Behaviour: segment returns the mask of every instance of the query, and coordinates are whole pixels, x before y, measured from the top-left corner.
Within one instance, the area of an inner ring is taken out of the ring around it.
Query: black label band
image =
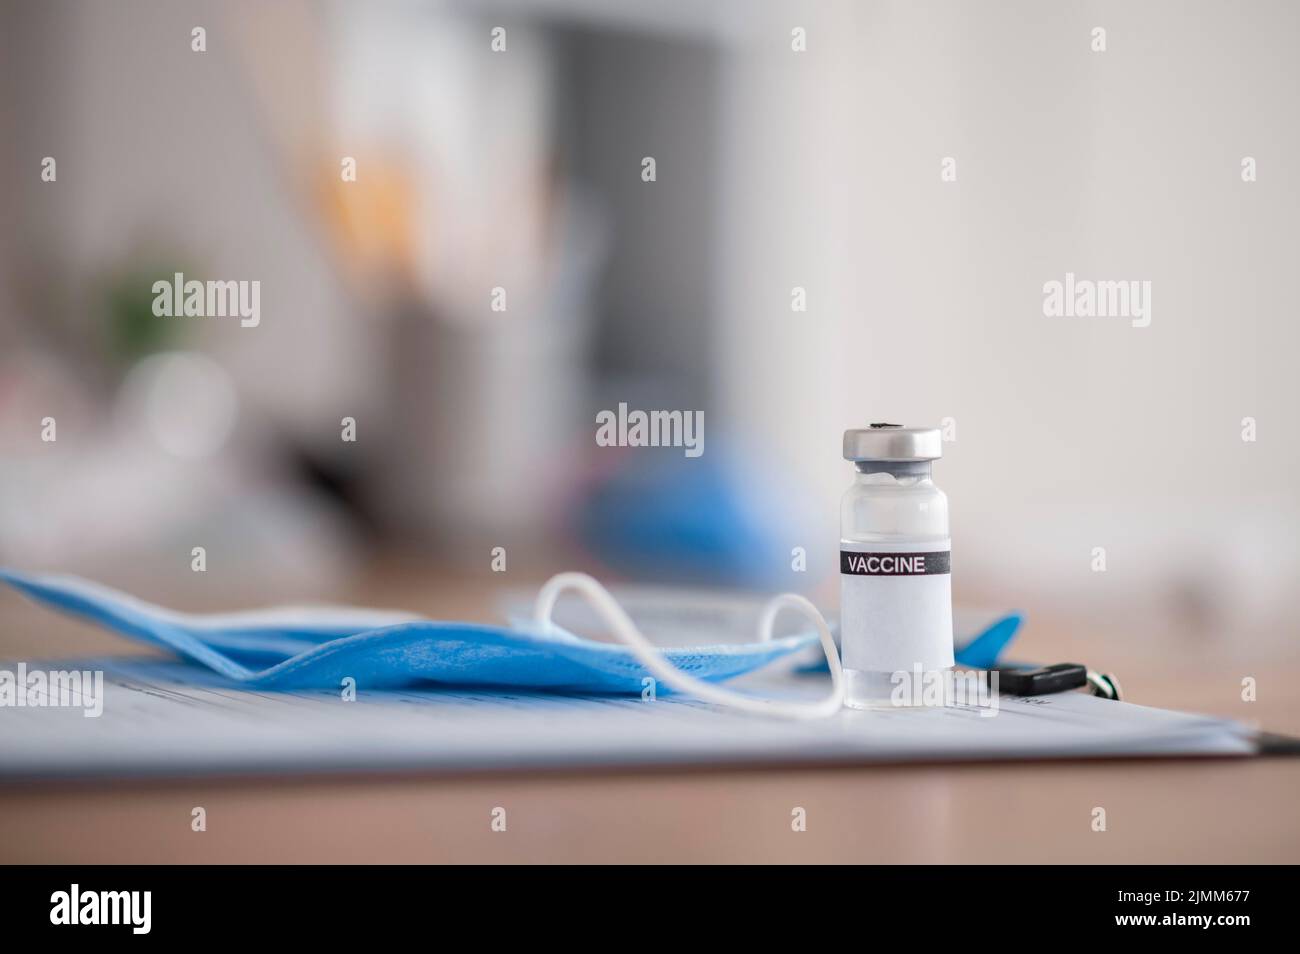
[[[912,576],[946,574],[950,572],[950,551],[895,553],[862,552],[841,550],[840,555],[841,574],[869,576]]]

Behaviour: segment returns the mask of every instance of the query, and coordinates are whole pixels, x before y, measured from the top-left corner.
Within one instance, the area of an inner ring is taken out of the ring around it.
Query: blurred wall
[[[239,3],[128,3],[8,3],[5,16],[12,43],[8,96],[17,104],[18,124],[11,147],[17,167],[29,174],[48,155],[58,159],[58,188],[17,188],[12,192],[24,229],[9,276],[52,275],[68,295],[62,305],[74,330],[93,337],[102,318],[88,304],[93,282],[137,250],[194,263],[210,275],[262,280],[264,312],[278,315],[252,336],[226,324],[203,323],[193,327],[206,347],[217,349],[250,398],[301,424],[323,404],[358,407],[377,368],[378,341],[364,326],[350,319],[344,286],[329,262],[325,238],[305,221],[298,206],[304,185],[323,170],[284,164],[277,136],[295,134],[261,109],[244,68],[240,16],[252,9]],[[297,36],[297,42],[280,45],[275,54],[282,78],[298,87],[294,98],[304,119],[322,113],[320,77],[307,55],[310,37]],[[191,53],[189,31],[201,23],[209,32],[208,52]],[[298,355],[298,374],[278,374],[285,351]]]
[[[806,55],[773,45],[740,67],[730,88],[729,270],[724,318],[727,412],[774,461],[793,470],[824,516],[817,537],[834,535],[837,496],[850,481],[851,466],[839,460],[840,431],[873,420],[933,423],[952,417],[956,435],[934,473],[951,498],[959,589],[1016,600],[1043,593],[1082,609],[1104,600],[1189,600],[1219,604],[1227,621],[1294,618],[1300,506],[1296,311],[1291,277],[1300,247],[1297,106],[1300,11],[1293,3],[949,3],[836,4],[787,18],[809,29]],[[1043,317],[1043,286],[1069,271],[1081,278],[1151,280],[1152,323]],[[808,313],[791,313],[790,288],[807,286]],[[1258,159],[1258,182],[1242,182],[1241,157]],[[1258,420],[1258,442],[1242,442],[1242,418]],[[942,157],[956,158],[957,181],[940,181]],[[1107,29],[1106,52],[1091,52],[1091,29]],[[1107,573],[1092,572],[1092,548],[1106,548]]]

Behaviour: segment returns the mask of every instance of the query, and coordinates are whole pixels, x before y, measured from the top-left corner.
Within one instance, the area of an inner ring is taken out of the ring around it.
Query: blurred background
[[[1300,8],[1290,3],[820,3],[396,0],[359,4],[287,2],[3,2],[0,14],[0,564],[74,572],[201,609],[309,598],[420,601],[424,589],[466,579],[520,583],[579,566],[609,579],[804,592],[835,605],[838,501],[853,472],[840,457],[841,430],[876,420],[945,425],[949,440],[934,476],[951,500],[958,602],[1052,613],[1078,630],[1293,654],[1300,568],[1300,463],[1296,296]],[[1152,324],[1044,318],[1042,284],[1065,276],[1152,281]],[[197,279],[261,281],[261,322],[155,317],[151,285],[178,272]],[[704,450],[597,447],[594,416],[623,402],[632,408],[704,411]],[[207,573],[191,571],[193,547],[206,548]],[[1244,156],[1256,158],[1258,181],[1242,182]],[[1090,49],[1096,26],[1107,30],[1106,52]],[[643,157],[655,157],[656,181],[642,181]],[[492,573],[496,547],[507,555],[504,579]],[[956,182],[940,179],[944,157],[955,159]]]

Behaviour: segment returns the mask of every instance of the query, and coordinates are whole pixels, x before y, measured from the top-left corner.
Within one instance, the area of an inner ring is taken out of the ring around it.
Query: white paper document
[[[88,719],[80,708],[0,707],[0,778],[221,772],[452,771],[563,767],[843,763],[1189,755],[1246,756],[1256,751],[1252,729],[1233,721],[1107,701],[1077,691],[1027,699],[1002,696],[996,716],[973,708],[940,708],[871,712],[846,710],[831,719],[795,722],[738,713],[678,696],[660,695],[653,701],[622,697],[580,697],[424,688],[401,691],[358,691],[355,701],[345,701],[342,691],[274,693],[244,691],[196,666],[167,660],[117,658],[78,663],[77,667],[104,670],[103,712]],[[825,679],[784,675],[738,682],[749,691],[813,697],[825,692]]]

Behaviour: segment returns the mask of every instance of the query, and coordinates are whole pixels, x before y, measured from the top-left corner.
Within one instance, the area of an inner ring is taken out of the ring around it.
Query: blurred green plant
[[[103,303],[106,319],[106,344],[111,358],[124,365],[129,365],[149,354],[175,347],[187,335],[192,322],[154,315],[154,283],[160,280],[170,281],[174,273],[189,271],[188,267],[176,263],[164,264],[136,260],[117,270],[104,282]]]

